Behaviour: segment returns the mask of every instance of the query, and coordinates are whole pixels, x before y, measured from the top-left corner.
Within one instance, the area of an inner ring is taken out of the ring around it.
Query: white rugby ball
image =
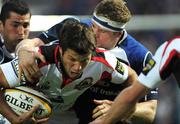
[[[36,118],[41,119],[39,118],[49,117],[52,111],[51,104],[50,100],[43,94],[42,93],[32,89],[32,88],[22,86],[11,89],[5,89],[4,93],[6,102],[7,102],[10,107],[19,115],[23,114],[24,112],[28,112],[33,106],[38,104],[40,105],[39,109],[35,112],[33,116]]]

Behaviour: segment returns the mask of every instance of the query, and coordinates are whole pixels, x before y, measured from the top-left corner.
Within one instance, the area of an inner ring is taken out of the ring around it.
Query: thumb
[[[102,100],[97,100],[95,99],[93,100],[95,104],[100,105],[98,104],[103,104],[105,102]]]
[[[93,100],[95,104],[106,104],[110,105],[113,104],[113,101],[108,100],[104,99],[106,100],[97,100],[95,99]]]
[[[33,106],[31,110],[28,112],[27,116],[30,117],[34,114],[33,113],[37,111],[38,108],[39,110],[40,105],[38,104],[34,106]]]
[[[41,53],[37,52],[35,53],[35,57],[39,59],[44,63],[46,63],[45,57],[41,54]]]
[[[19,70],[18,79],[20,83],[21,81],[21,76],[23,72],[22,73],[22,69],[20,65],[18,65]]]

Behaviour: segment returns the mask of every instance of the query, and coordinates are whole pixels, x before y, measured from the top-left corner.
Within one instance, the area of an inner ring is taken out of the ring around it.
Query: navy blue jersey
[[[3,38],[0,34],[0,64],[5,63],[11,61],[14,57],[7,51],[3,41]]]
[[[97,82],[94,86],[91,87],[77,99],[75,105],[74,103],[74,108],[79,119],[79,124],[88,124],[91,120],[92,122],[92,111],[96,106],[93,102],[94,99],[105,99],[114,100],[118,93],[122,90],[127,86],[123,84],[119,84],[109,83],[110,81],[106,79],[106,80],[101,81]],[[116,48],[122,49],[125,51],[127,58],[128,59],[126,63],[128,63],[137,73],[138,75],[142,70],[143,68],[146,64],[152,57],[151,53],[141,44],[128,34],[127,33],[124,29],[124,33],[119,42],[116,46]],[[52,39],[47,42],[57,40],[57,29],[61,27],[63,22],[63,21],[50,28],[47,32],[45,32],[40,35],[40,38],[44,41],[48,39]],[[145,97],[140,101],[144,101],[153,99],[157,99],[157,92],[152,91]],[[91,20],[85,19],[84,21],[84,19],[80,21],[87,24],[90,26],[92,25]]]

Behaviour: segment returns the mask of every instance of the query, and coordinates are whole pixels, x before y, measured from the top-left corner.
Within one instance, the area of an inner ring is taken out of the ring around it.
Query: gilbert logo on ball
[[[5,93],[5,99],[9,106],[19,115],[24,113],[30,111],[32,107],[38,104],[40,105],[39,109],[34,113],[34,117],[36,118],[40,118],[49,117],[52,111],[51,107],[51,103],[49,99],[43,94],[42,93],[27,87],[21,87],[23,86],[12,89],[5,89],[4,95]]]

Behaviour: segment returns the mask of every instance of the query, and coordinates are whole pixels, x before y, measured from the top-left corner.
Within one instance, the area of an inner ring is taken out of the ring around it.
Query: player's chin
[[[71,72],[70,77],[73,79],[75,79],[79,77],[80,73],[77,73]]]

